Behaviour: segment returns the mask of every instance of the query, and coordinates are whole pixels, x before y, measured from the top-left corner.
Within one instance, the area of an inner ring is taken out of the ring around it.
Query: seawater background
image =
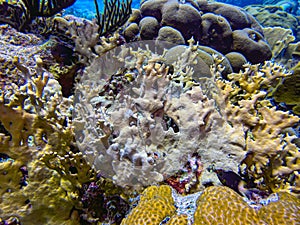
[[[64,14],[71,14],[80,17],[86,18],[91,20],[96,17],[96,12],[94,0],[77,0],[72,6],[66,9]],[[104,5],[102,0],[97,0],[100,12],[103,12]],[[135,8],[139,8],[140,4],[140,0],[136,1],[136,0],[132,2],[132,7]]]
[[[76,16],[86,18],[91,20],[91,19],[95,18],[96,12],[95,7],[94,0],[77,0],[74,5],[73,5],[67,9],[66,8],[65,14],[72,14]],[[262,4],[264,0],[253,0],[249,1],[243,0],[222,0],[217,2],[222,2],[243,7],[247,5],[256,4]],[[132,5],[133,8],[139,8],[140,4],[140,0],[133,0]],[[103,7],[104,5],[102,0],[97,0],[99,5],[100,11],[103,11]],[[185,0],[180,0],[183,1]]]

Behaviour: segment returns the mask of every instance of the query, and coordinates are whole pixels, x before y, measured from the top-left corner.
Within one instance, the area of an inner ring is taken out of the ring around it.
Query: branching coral
[[[77,52],[80,59],[84,64],[89,64],[95,57],[100,56],[116,47],[117,46],[123,43],[121,37],[117,32],[113,33],[110,37],[101,36],[99,32],[102,28],[98,25],[96,21],[91,21],[84,19],[78,18],[71,16],[67,15],[64,17],[55,17],[53,20],[53,28],[57,33],[61,34],[65,34],[66,38],[72,40],[75,46],[73,51]],[[105,32],[110,32],[110,30],[106,30]]]
[[[235,126],[242,126],[245,132],[247,156],[243,162],[241,169],[245,172],[263,189],[274,191],[278,189],[298,189],[295,181],[299,175],[299,167],[296,165],[299,160],[299,150],[293,142],[296,136],[287,131],[299,122],[299,117],[290,114],[276,109],[267,98],[269,93],[273,92],[276,86],[280,83],[281,79],[291,74],[278,64],[267,62],[263,65],[247,65],[245,71],[238,74],[234,73],[227,76],[234,82],[223,81],[219,80],[217,82],[223,93],[226,102],[225,113],[228,120]]]
[[[0,141],[0,174],[1,183],[0,192],[1,196],[0,203],[0,217],[8,221],[14,216],[23,224],[32,224],[32,222],[39,224],[77,224],[91,220],[98,221],[118,221],[126,211],[128,206],[125,200],[120,197],[122,191],[106,180],[96,176],[95,172],[85,160],[74,144],[74,136],[70,121],[72,109],[72,96],[68,99],[62,96],[61,87],[51,74],[43,69],[43,61],[37,57],[36,66],[26,68],[17,58],[14,65],[28,75],[28,81],[19,87],[13,83],[7,84],[5,89],[1,90],[0,103],[0,124],[1,128]],[[104,199],[104,204],[99,209],[103,214],[93,214],[93,200],[88,195],[93,193],[95,198]],[[84,190],[84,186],[89,186],[92,181],[97,183],[97,187],[102,186],[94,192],[90,190]]]
[[[8,160],[0,163],[1,167],[1,188],[0,213],[1,217],[18,216],[22,224],[31,224],[33,220],[37,223],[46,223],[59,224],[63,222],[67,224],[71,223],[76,224],[69,216],[72,209],[72,202],[75,203],[76,196],[69,195],[76,189],[72,188],[67,192],[61,184],[61,179],[55,171],[48,168],[45,165],[40,159],[46,152],[50,151],[57,152],[61,154],[68,151],[72,141],[72,132],[69,125],[65,126],[70,115],[67,108],[64,107],[71,104],[60,96],[60,85],[50,75],[41,68],[42,61],[38,60],[37,67],[32,69],[36,70],[36,75],[30,78],[27,83],[20,87],[14,84],[1,91],[0,112],[0,120],[2,125],[9,135],[1,134],[1,139],[0,152],[8,157]],[[25,182],[23,176],[21,168],[25,167],[28,172],[28,177]]]
[[[184,166],[190,156],[197,152],[206,168],[212,163],[222,167],[224,161],[231,170],[236,170],[236,166],[244,156],[244,142],[238,135],[242,130],[232,128],[223,120],[214,100],[207,97],[199,86],[191,78],[193,71],[187,62],[196,63],[197,54],[192,47],[188,48],[173,65],[173,72],[169,73],[169,67],[163,63],[164,59],[162,55],[157,55],[148,50],[139,49],[135,51],[125,46],[101,58],[96,58],[83,77],[77,88],[74,123],[79,147],[90,162],[98,169],[105,172],[107,176],[112,177],[117,184],[137,187],[159,182],[172,175]]]

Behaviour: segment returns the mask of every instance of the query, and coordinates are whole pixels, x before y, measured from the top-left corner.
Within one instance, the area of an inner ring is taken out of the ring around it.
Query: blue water
[[[77,0],[73,5],[65,10],[65,14],[71,14],[80,17],[86,18],[91,20],[96,17],[96,12],[94,0]],[[132,8],[139,8],[140,4],[140,1],[133,0],[132,4]],[[97,0],[100,12],[104,11],[103,10],[104,5],[102,0]]]
[[[77,0],[74,5],[73,5],[65,10],[65,14],[72,14],[76,16],[86,18],[92,20],[96,15],[95,5],[94,0]],[[242,7],[244,7],[248,5],[257,4],[263,4],[264,1],[267,1],[265,0],[220,0],[216,2],[221,2],[225,3]],[[139,8],[140,4],[140,0],[133,0],[132,4],[132,8]],[[97,0],[99,6],[99,10],[103,12],[103,7],[104,5],[102,0]],[[290,3],[297,2],[297,0],[283,0],[282,2],[286,3]],[[281,1],[278,0],[277,3]],[[275,2],[277,1],[275,0],[273,1]]]

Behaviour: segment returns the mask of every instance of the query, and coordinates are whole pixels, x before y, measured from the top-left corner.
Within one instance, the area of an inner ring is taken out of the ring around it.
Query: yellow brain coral
[[[259,225],[266,224],[262,220],[258,218],[258,214],[256,210],[252,208],[243,200],[241,196],[228,187],[220,187],[214,186],[206,189],[201,196],[197,199],[197,207],[195,215],[194,225],[208,225],[206,224],[215,225],[219,224],[236,225]]]
[[[144,190],[145,191],[141,194],[140,201],[137,207],[133,209],[131,213],[126,217],[128,218],[123,219],[121,225],[137,225],[144,224],[159,225],[161,221],[175,213],[174,201],[172,197],[172,191],[170,187],[166,185],[163,185],[159,187],[155,186],[152,186]]]
[[[259,211],[259,216],[269,225],[282,225],[286,224],[293,225],[300,224],[300,214],[299,216],[300,208],[300,199],[298,199],[292,195],[291,195],[286,192],[281,192],[279,193],[278,194],[279,198],[279,202],[272,202],[268,205],[264,207],[262,207]]]
[[[278,195],[279,200],[275,202],[271,202],[267,205],[257,209],[252,208],[245,202],[241,196],[231,189],[227,187],[222,187],[214,186],[206,189],[197,201],[197,208],[195,214],[195,220],[194,225],[210,224],[211,225],[218,224],[239,225],[281,225],[290,224],[288,225],[300,224],[300,219],[299,215],[300,207],[300,200],[293,195],[286,192],[279,192]]]
[[[178,201],[174,202],[172,195],[172,189],[168,186],[164,185],[162,186],[150,186],[141,194],[140,201],[137,207],[133,209],[129,215],[122,221],[121,225],[140,225],[144,224],[153,225],[167,224],[178,225],[185,225],[189,224],[198,225],[217,225],[221,224],[232,225],[293,225],[300,224],[300,217],[298,216],[300,209],[300,199],[286,192],[281,192],[277,193],[278,199],[274,197],[265,201],[270,203],[253,208],[240,195],[230,188],[223,186],[212,186],[205,189],[198,199],[195,198],[197,205],[194,215],[194,222],[185,214],[178,215],[174,205],[178,205]]]

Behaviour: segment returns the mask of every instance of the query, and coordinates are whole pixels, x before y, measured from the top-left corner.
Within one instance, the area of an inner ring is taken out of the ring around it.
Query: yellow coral
[[[299,160],[299,154],[298,149],[293,140],[297,136],[293,136],[291,127],[298,123],[299,117],[290,114],[276,109],[267,98],[268,94],[273,92],[276,87],[280,82],[282,78],[289,76],[289,72],[283,67],[278,64],[265,61],[265,65],[245,65],[245,71],[240,71],[240,73],[233,73],[227,76],[232,81],[227,81],[221,79],[218,71],[214,71],[215,75],[218,79],[216,82],[219,87],[224,98],[224,113],[228,122],[236,129],[241,127],[245,133],[247,155],[241,164],[243,169],[260,187],[274,192],[280,189],[285,189],[296,190],[295,181],[296,173],[299,169],[297,163]]]
[[[180,215],[176,215],[172,216],[170,220],[165,224],[167,225],[188,225],[188,218],[186,214],[182,214]]]
[[[259,216],[269,225],[286,225],[284,224],[293,225],[300,224],[300,218],[299,214],[300,210],[300,200],[286,192],[280,192],[278,193],[279,199],[279,201],[275,202],[271,202],[270,204],[266,206],[261,208],[259,211]]]
[[[140,201],[137,207],[133,209],[131,213],[126,217],[128,218],[123,219],[121,225],[142,225],[140,224],[158,225],[166,218],[172,216],[175,212],[174,201],[172,197],[172,191],[170,187],[166,185],[159,186],[161,187],[153,186],[148,187],[150,188],[145,189],[143,193],[141,194]]]
[[[300,208],[300,200],[293,195],[286,192],[279,192],[277,201],[270,200],[270,203],[259,208],[250,207],[243,197],[230,188],[223,186],[212,186],[205,189],[198,199],[195,199],[197,206],[194,216],[194,221],[193,225],[217,225],[221,224],[232,225],[292,225],[299,224],[300,218],[298,215]],[[182,225],[191,224],[186,214],[177,215],[175,212],[174,201],[170,192],[170,187],[164,185],[159,187],[155,186],[151,186],[144,191],[141,196],[140,202],[136,208],[134,208],[127,218],[123,219],[121,225],[140,225],[144,224],[155,225],[161,224],[161,221],[169,219],[165,224],[172,225]]]
[[[284,225],[288,224],[292,225],[300,223],[299,211],[300,209],[300,200],[294,196],[286,192],[278,192],[279,201],[272,202],[265,206],[263,206],[258,210],[250,207],[243,199],[243,198],[231,189],[227,187],[223,187],[214,186],[206,189],[202,195],[198,198],[197,203],[198,207],[195,213],[195,221],[194,225],[209,224],[213,225],[216,224],[238,225],[236,224],[247,225]]]
[[[215,225],[219,224],[234,225],[261,225],[265,224],[262,220],[258,218],[258,213],[245,202],[240,195],[239,195],[231,189],[227,187],[220,187],[214,186],[206,189],[201,196],[197,199],[197,207],[195,215],[194,225],[208,225],[206,224]]]
[[[43,155],[52,153],[65,155],[70,149],[71,143],[73,139],[73,135],[71,127],[63,124],[68,114],[64,107],[68,106],[67,102],[60,98],[58,85],[57,81],[50,79],[47,73],[42,70],[41,65],[42,61],[38,60],[35,69],[37,77],[31,79],[24,85],[19,87],[14,84],[10,84],[10,91],[5,90],[1,91],[0,98],[0,115],[1,131],[5,129],[5,134],[0,132],[0,152],[10,158],[5,161],[0,163],[0,178],[1,182],[0,191],[0,216],[4,219],[13,216],[17,217],[23,224],[78,224],[78,219],[72,214],[72,209],[77,202],[78,192],[78,185],[70,183],[74,180],[78,180],[75,176],[68,174],[69,168],[62,167],[65,180],[55,170],[46,166],[41,160]],[[84,165],[80,162],[79,155],[70,155],[74,158],[59,163],[63,164],[69,162],[73,163],[73,167]],[[22,173],[21,168],[26,171],[28,175]],[[66,178],[71,182],[67,185]],[[55,158],[59,161],[59,157]]]

